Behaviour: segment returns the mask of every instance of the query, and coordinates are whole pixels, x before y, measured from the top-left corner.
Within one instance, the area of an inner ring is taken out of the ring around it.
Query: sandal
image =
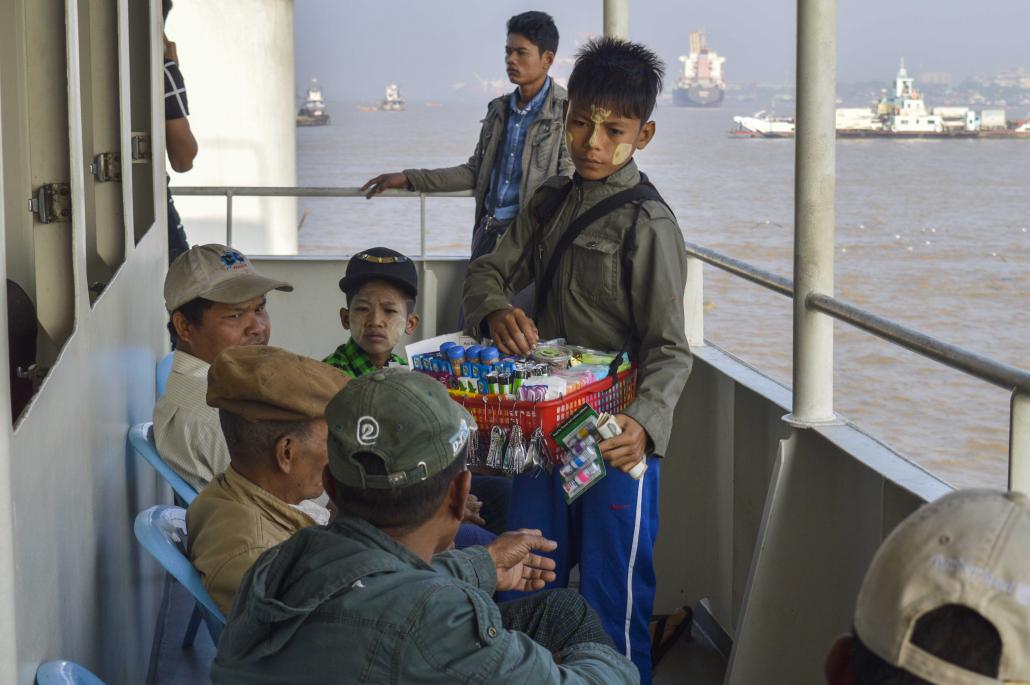
[[[682,636],[692,625],[693,612],[691,608],[684,606],[671,615],[660,615],[655,617],[654,632],[652,637],[651,658],[652,668],[656,667],[658,664]],[[666,634],[666,630],[670,620],[674,621],[678,619],[670,633]]]

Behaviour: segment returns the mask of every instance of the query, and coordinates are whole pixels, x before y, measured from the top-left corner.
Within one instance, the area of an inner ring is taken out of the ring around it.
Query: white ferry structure
[[[157,0],[11,0],[0,13],[0,271],[30,299],[29,332],[20,331],[16,297],[0,307],[0,347],[9,350],[37,332],[32,359],[17,362],[0,389],[0,505],[0,683],[33,684],[39,665],[56,660],[76,661],[110,685],[205,681],[215,647],[208,628],[190,620],[195,600],[138,541],[133,526],[157,505],[175,506],[170,486],[128,440],[146,436],[159,386],[156,370],[170,350],[161,288],[168,264],[161,10]],[[851,629],[858,586],[878,545],[909,513],[952,487],[835,412],[834,325],[848,325],[1009,393],[1009,489],[1030,493],[1030,373],[931,337],[834,296],[835,134],[821,113],[834,109],[837,35],[835,0],[798,3],[798,113],[796,133],[807,154],[797,159],[793,281],[689,242],[684,331],[694,354],[694,369],[679,401],[662,475],[661,532],[656,548],[657,614],[693,606],[692,639],[679,641],[655,670],[656,684],[823,683],[822,660],[836,636]],[[293,159],[293,66],[269,50],[292,47],[292,16],[256,23],[253,18],[292,10],[292,2],[253,0],[242,10],[229,3],[182,3],[174,34],[197,27],[197,46],[218,50],[248,84],[241,94],[264,99],[239,104],[232,121],[274,110],[280,138],[257,131],[244,141],[238,128],[217,132],[225,140],[200,149],[217,164],[237,148],[253,154],[231,168],[242,177],[275,155],[269,146],[286,144]],[[763,287],[793,302],[793,383],[790,389],[705,338],[704,270],[714,268],[738,276],[740,287]],[[340,342],[338,279],[349,257],[250,253],[259,272],[294,283],[293,294],[271,293],[272,343],[318,359]],[[417,340],[454,330],[467,257],[427,256],[426,209],[464,193],[420,194],[390,189],[381,197],[421,200]],[[242,209],[267,198],[329,196],[364,202],[360,189],[250,183],[194,185],[173,176],[171,192],[181,204],[197,198],[223,213],[218,240],[245,250],[255,228]],[[604,34],[628,37],[629,0],[605,0]],[[231,25],[252,31],[253,46],[227,44],[204,32]],[[187,72],[187,84],[224,83],[225,72],[212,66]],[[178,552],[190,532],[182,528],[167,540],[180,577],[192,568]],[[196,634],[193,649],[180,647],[188,624]],[[297,231],[291,216],[277,230]],[[185,59],[187,38],[174,35]]]
[[[968,107],[936,107],[928,109],[922,95],[914,86],[914,79],[909,76],[902,58],[892,91],[881,98],[874,108],[836,108],[835,113],[835,128],[837,137],[927,138],[1030,137],[1030,122],[1007,122],[1004,110],[986,109],[978,112]],[[795,123],[793,118],[778,118],[763,111],[749,117],[736,115],[730,134],[735,137],[788,138],[795,136]]]

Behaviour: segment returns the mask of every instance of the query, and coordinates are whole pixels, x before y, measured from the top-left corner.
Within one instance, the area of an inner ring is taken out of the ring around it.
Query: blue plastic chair
[[[77,664],[67,661],[51,661],[42,664],[38,667],[35,678],[37,685],[105,685],[102,681],[87,669]]]
[[[162,397],[166,391],[167,382],[171,372],[174,356],[174,351],[164,357],[157,363],[155,376],[157,397]]]
[[[192,644],[202,616],[213,641],[217,645],[222,630],[226,622],[224,615],[203,586],[201,576],[185,554],[185,544],[187,535],[184,509],[175,506],[157,505],[144,510],[135,519],[134,532],[137,539],[150,554],[181,584],[192,594],[196,601],[199,612],[194,610],[183,646],[188,647]]]
[[[158,453],[157,448],[152,436],[152,422],[133,425],[129,431],[129,441],[138,454],[146,460],[164,479],[172,488],[180,503],[187,507],[197,497],[197,491],[171,468]]]

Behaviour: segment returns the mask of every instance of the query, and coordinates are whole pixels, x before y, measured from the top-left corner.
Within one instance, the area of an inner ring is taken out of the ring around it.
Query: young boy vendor
[[[374,247],[355,254],[349,261],[345,275],[338,284],[347,297],[347,306],[340,309],[340,319],[344,329],[351,332],[350,338],[322,361],[354,377],[358,377],[387,366],[406,366],[406,360],[393,352],[402,335],[412,335],[421,319],[415,312],[418,283],[417,271],[411,259],[400,253],[385,247]],[[473,494],[468,501],[466,522],[488,527],[490,532],[497,534],[504,532],[511,486],[507,478],[475,475],[473,479]],[[458,542],[459,547],[488,542],[492,537],[483,534],[485,530],[470,526],[461,526]]]
[[[571,567],[580,564],[580,590],[600,615],[616,646],[639,666],[642,684],[652,682],[648,630],[655,590],[653,549],[658,528],[659,457],[667,450],[674,410],[692,366],[684,327],[683,294],[686,278],[686,251],[675,216],[635,165],[633,154],[647,146],[655,135],[655,123],[650,120],[661,85],[663,66],[655,54],[638,44],[607,38],[589,42],[580,52],[568,83],[567,144],[577,171],[573,179],[555,177],[544,184],[491,254],[472,262],[464,286],[464,305],[470,324],[508,353],[528,354],[538,340],[564,337],[570,343],[603,350],[626,350],[639,367],[638,397],[616,419],[623,433],[599,445],[610,467],[607,475],[570,506],[565,503],[557,469],[551,477],[517,476],[514,485],[508,523],[512,528],[535,528],[557,542],[558,585],[566,584]],[[510,296],[535,281],[537,293],[535,321],[510,304]],[[627,475],[644,458],[648,468],[638,481]]]

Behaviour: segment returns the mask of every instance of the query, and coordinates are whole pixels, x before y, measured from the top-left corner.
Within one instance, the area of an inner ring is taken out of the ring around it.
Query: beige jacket
[[[199,492],[216,476],[228,467],[230,460],[218,416],[218,411],[206,403],[208,363],[182,351],[176,351],[165,394],[156,402],[154,410],[154,437],[158,452],[167,463]]]
[[[243,575],[264,551],[288,539],[300,529],[316,524],[312,518],[253,483],[230,466],[202,491],[187,510],[188,556],[203,577],[204,585],[224,614],[228,615]]]

